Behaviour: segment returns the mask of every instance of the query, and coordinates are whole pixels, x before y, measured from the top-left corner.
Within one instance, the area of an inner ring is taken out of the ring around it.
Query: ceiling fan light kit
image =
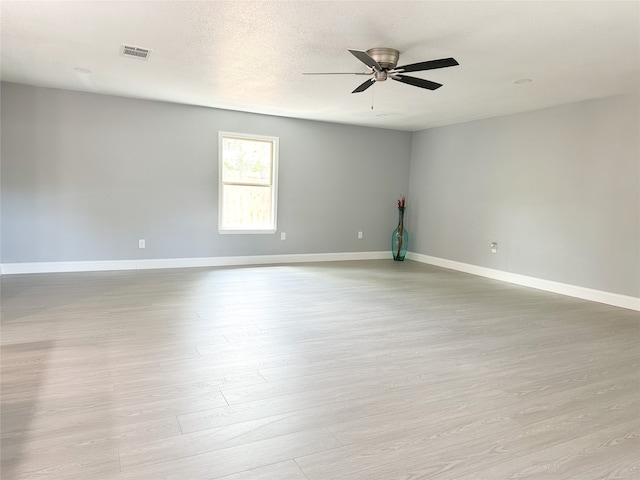
[[[352,73],[356,75],[372,75],[372,77],[364,82],[351,92],[356,93],[363,92],[375,83],[385,81],[389,78],[396,81],[410,85],[430,90],[434,90],[442,86],[442,84],[415,77],[404,75],[407,72],[415,72],[455,66],[460,64],[453,58],[446,58],[415,63],[398,67],[396,66],[400,55],[398,50],[390,48],[380,47],[376,47],[365,51],[353,50],[349,50],[353,55],[370,69],[370,72],[360,73]],[[307,75],[338,74],[342,73],[307,73]]]

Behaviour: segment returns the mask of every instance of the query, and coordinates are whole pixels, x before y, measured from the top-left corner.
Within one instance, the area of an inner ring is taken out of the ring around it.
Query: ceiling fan
[[[366,51],[348,50],[351,53],[369,68],[368,72],[349,73],[339,72],[303,73],[306,75],[330,75],[339,74],[372,75],[372,77],[360,85],[350,93],[356,93],[363,92],[375,83],[387,80],[389,78],[403,83],[430,90],[434,90],[442,86],[442,84],[410,76],[404,75],[404,73],[422,71],[455,66],[460,64],[453,58],[446,58],[421,62],[397,67],[397,63],[399,59],[399,51],[391,48],[376,47]]]

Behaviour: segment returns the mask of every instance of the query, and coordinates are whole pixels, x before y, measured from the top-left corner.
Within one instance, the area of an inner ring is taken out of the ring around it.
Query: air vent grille
[[[152,50],[134,46],[122,44],[120,53],[122,56],[144,60],[148,60],[152,52]]]

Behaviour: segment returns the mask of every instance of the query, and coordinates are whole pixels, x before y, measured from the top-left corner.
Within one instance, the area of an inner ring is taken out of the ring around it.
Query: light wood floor
[[[640,368],[640,320],[638,312],[587,302],[415,263],[388,260],[238,268],[2,276],[2,480],[209,480],[367,480],[640,479]]]

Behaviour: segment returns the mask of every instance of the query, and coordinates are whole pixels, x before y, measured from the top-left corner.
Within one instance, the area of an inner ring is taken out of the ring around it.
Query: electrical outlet
[[[145,239],[139,239],[139,243],[138,245],[140,249],[142,249],[146,248],[146,243]]]
[[[490,244],[491,252],[495,254],[496,252],[497,254],[498,244],[495,242],[494,242]]]
[[[280,235],[281,240],[286,240],[286,234],[285,232],[281,232],[281,237]]]
[[[362,239],[363,237],[363,233],[364,232],[360,231],[358,233],[358,239]]]

